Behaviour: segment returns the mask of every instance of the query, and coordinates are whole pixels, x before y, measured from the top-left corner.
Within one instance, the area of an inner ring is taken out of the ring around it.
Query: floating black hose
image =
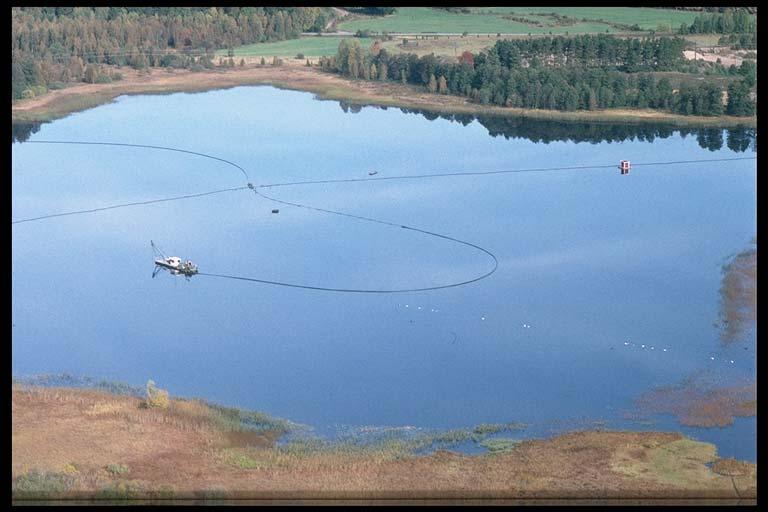
[[[262,188],[317,184],[345,183],[371,181],[396,180],[419,179],[455,176],[469,176],[520,173],[528,173],[573,170],[600,169],[605,168],[616,168],[616,164],[606,165],[566,166],[562,167],[540,168],[506,170],[488,171],[462,171],[450,173],[439,173],[415,175],[403,175],[368,178],[359,178],[301,181],[277,183],[258,185]],[[687,160],[664,162],[632,163],[632,166],[669,165],[744,160],[755,160],[757,157],[738,157],[732,158],[692,160]]]
[[[493,267],[490,271],[471,279],[437,286],[417,288],[399,289],[385,289],[381,290],[323,287],[238,276],[201,272],[196,275],[247,281],[286,287],[335,292],[358,293],[403,293],[436,290],[460,286],[472,283],[488,277],[498,269],[498,261],[495,255],[489,251],[477,245],[448,236],[413,227],[361,216],[284,201],[267,196],[260,192],[248,181],[246,186],[203,193],[148,201],[137,203],[130,203],[74,212],[67,212],[16,221],[12,223],[26,222],[59,216],[93,212],[114,208],[182,199],[207,195],[233,190],[239,190],[250,188],[254,190],[255,194],[268,200],[280,203],[314,210],[415,231],[424,234],[468,246],[483,252],[493,259]],[[36,143],[63,144],[102,145],[164,150],[195,155],[219,161],[238,168],[249,181],[247,172],[237,164],[225,159],[197,152],[162,146],[119,143],[71,141],[27,141]]]
[[[246,181],[250,182],[247,172],[240,166],[232,161],[206,154],[192,151],[170,147],[153,145],[133,144],[125,143],[103,142],[69,141],[60,141],[37,140],[33,141],[26,141],[26,143],[56,144],[85,145],[96,145],[117,146],[137,148],[155,149],[190,154],[218,161],[228,164],[238,169],[245,176]]]
[[[485,175],[515,173],[612,168],[616,165],[596,165],[489,171],[472,171],[415,175],[389,176],[385,177],[302,181],[268,184],[255,187],[251,184],[247,172],[239,165],[231,161],[203,153],[163,146],[120,143],[72,141],[40,141],[28,141],[30,143],[101,145],[163,150],[196,155],[225,163],[238,169],[245,177],[247,181],[246,186],[225,189],[202,193],[131,203],[127,203],[99,208],[54,214],[15,221],[12,224],[45,219],[53,217],[101,211],[110,209],[191,198],[250,188],[259,196],[270,201],[282,204],[410,230],[429,236],[440,238],[476,249],[488,255],[493,260],[493,268],[487,272],[471,279],[430,287],[399,289],[365,289],[322,287],[240,276],[201,272],[197,275],[261,283],[287,287],[321,291],[352,293],[373,293],[377,294],[404,293],[439,290],[461,286],[479,281],[492,275],[498,269],[498,259],[492,252],[478,245],[445,235],[401,224],[283,200],[271,197],[257,190],[263,188],[316,184],[432,178],[437,177]],[[635,166],[650,165],[667,165],[742,160],[753,160],[757,157],[730,158],[643,163],[632,164]]]
[[[304,204],[285,201],[268,196],[254,189],[255,194],[268,200],[282,204],[356,219],[406,229],[471,247],[488,255],[493,260],[493,268],[487,272],[474,278],[458,282],[429,287],[393,289],[363,289],[326,287],[305,285],[252,278],[200,272],[199,275],[248,281],[304,289],[333,292],[356,293],[373,293],[377,294],[404,293],[439,290],[461,286],[476,282],[488,277],[498,269],[498,259],[492,252],[475,244],[448,236],[401,224],[342,212],[320,208]]]
[[[191,194],[151,200],[113,205],[104,207],[44,215],[38,217],[22,219],[16,221],[12,221],[12,225],[57,217],[91,213],[119,208],[180,200],[216,194],[229,191],[241,190],[247,187],[235,187],[233,188],[224,189],[195,194]],[[54,144],[101,145],[161,150],[189,154],[203,157],[219,161],[236,168],[249,180],[247,172],[240,166],[234,162],[207,154],[175,148],[162,146],[121,143],[101,142],[34,140],[25,143]],[[248,185],[252,187],[249,181]]]
[[[73,211],[46,215],[38,217],[22,219],[16,221],[12,221],[12,224],[16,224],[41,220],[57,217],[98,212],[107,210],[140,205],[145,205],[186,199],[199,197],[216,194],[224,192],[242,190],[248,188],[244,186],[206,192],[202,193],[170,197],[138,202],[126,203],[90,209]]]

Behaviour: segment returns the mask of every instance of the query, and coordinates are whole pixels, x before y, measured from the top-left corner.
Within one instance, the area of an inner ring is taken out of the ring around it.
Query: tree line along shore
[[[371,86],[395,83],[416,86],[397,96],[402,106],[427,106],[425,94],[462,97],[464,111],[487,112],[487,107],[500,107],[515,115],[541,110],[540,116],[569,119],[647,119],[652,111],[673,122],[684,117],[720,118],[724,124],[734,124],[733,118],[742,118],[747,125],[754,119],[756,96],[756,61],[745,59],[739,66],[685,59],[682,51],[689,44],[681,35],[625,37],[604,34],[498,39],[492,47],[475,52],[466,50],[459,56],[426,54],[420,56],[408,50],[408,44],[394,52],[386,40],[391,36],[369,38],[341,38],[336,54],[310,59],[298,53],[295,59],[235,56],[236,45],[294,39],[307,30],[321,31],[337,13],[331,8],[229,8],[222,9],[142,8],[14,8],[13,12],[12,86],[14,118],[24,118],[25,105],[54,91],[82,83],[108,85],[115,91],[122,80],[136,82],[133,70],[146,74],[153,69],[200,72],[230,68],[262,67],[302,64],[307,70],[335,73],[354,82],[369,81]],[[681,26],[679,32],[700,33],[710,31],[730,37],[737,46],[754,30],[754,16],[741,9],[699,14],[689,26]],[[227,56],[216,59],[216,49],[227,48]],[[355,86],[347,86],[348,99],[353,99]],[[431,104],[451,103],[436,98]],[[388,96],[384,87],[377,96]],[[318,84],[326,80],[318,74]]]

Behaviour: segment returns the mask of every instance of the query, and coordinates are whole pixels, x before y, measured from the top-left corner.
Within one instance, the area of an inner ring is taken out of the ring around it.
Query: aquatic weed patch
[[[59,387],[78,388],[97,389],[116,395],[144,397],[144,388],[133,386],[120,382],[101,379],[97,379],[85,376],[77,376],[66,373],[59,374],[44,374],[29,376],[13,377],[13,384],[35,387]]]
[[[720,325],[722,329],[721,336],[723,343],[728,344],[741,340],[744,334],[755,324],[756,318],[757,250],[753,248],[744,251],[732,258],[722,269],[722,278],[720,290]]]
[[[353,450],[361,453],[376,454],[382,457],[400,458],[410,456],[428,455],[438,450],[456,449],[467,443],[487,449],[489,447],[483,444],[490,436],[504,432],[520,431],[526,429],[528,425],[518,422],[488,424],[479,424],[474,427],[445,430],[428,430],[415,427],[363,427],[346,431],[338,440],[331,442],[324,442],[324,449],[340,449]],[[503,444],[499,442],[488,445],[498,449]]]
[[[638,411],[642,414],[671,414],[677,417],[681,425],[709,428],[732,425],[735,417],[747,417],[756,415],[756,385],[754,381],[728,385],[712,382],[700,376],[693,376],[676,385],[659,387],[643,394],[635,401]]]
[[[214,418],[217,423],[222,429],[237,430],[243,429],[275,431],[284,434],[289,432],[297,425],[287,420],[274,417],[266,413],[241,409],[214,404],[209,402],[204,403],[213,410],[215,414]]]
[[[473,434],[482,436],[485,435],[489,435],[507,431],[515,431],[527,429],[527,425],[523,423],[516,423],[492,423],[494,424],[482,423],[477,425],[472,429]]]
[[[500,453],[510,451],[517,447],[522,441],[517,439],[507,438],[493,438],[481,440],[479,444],[485,448],[491,453]]]

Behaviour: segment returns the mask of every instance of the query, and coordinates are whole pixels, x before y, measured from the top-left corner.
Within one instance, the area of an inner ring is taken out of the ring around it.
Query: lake
[[[111,103],[38,126],[18,126],[12,145],[12,220],[230,188],[300,181],[359,180],[256,189],[278,199],[394,223],[389,225],[271,202],[246,188],[187,199],[12,224],[12,374],[68,373],[142,385],[149,379],[176,396],[197,396],[228,405],[256,409],[311,426],[321,436],[363,426],[409,426],[440,429],[468,427],[481,423],[520,422],[530,425],[520,436],[535,437],[580,428],[682,431],[693,438],[716,443],[720,455],[756,460],[756,418],[740,417],[724,429],[681,426],[671,413],[638,420],[635,401],[646,392],[702,377],[722,387],[755,380],[755,329],[726,344],[719,325],[722,266],[749,246],[756,234],[756,173],[754,131],[565,123],[431,114],[319,101],[310,94],[262,86],[186,94],[123,96]],[[424,292],[384,294],[324,292],[200,275],[187,280],[163,272],[153,279],[153,240],[168,254],[195,261],[201,272],[332,288],[391,289],[432,287],[471,279],[494,269],[490,256],[472,247],[398,226],[402,224],[468,242],[495,254],[499,268],[486,278],[464,286]],[[172,147],[216,156],[242,165],[249,177],[226,163],[190,154],[119,146],[31,144],[42,140],[108,142]],[[578,167],[592,168],[404,179],[371,179],[401,176]],[[635,164],[629,175],[620,175],[617,165],[624,158]],[[741,160],[663,165],[658,163],[732,158]]]

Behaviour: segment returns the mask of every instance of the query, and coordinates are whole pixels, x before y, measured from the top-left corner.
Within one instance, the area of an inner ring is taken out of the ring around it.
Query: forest
[[[98,75],[96,64],[129,65],[139,69],[151,66],[188,67],[195,66],[212,67],[213,52],[218,49],[298,37],[301,31],[321,31],[331,15],[329,7],[225,7],[221,8],[139,7],[135,8],[113,7],[20,7],[12,9],[12,93],[13,99],[34,96],[72,81],[110,81],[119,77],[113,75]],[[89,64],[93,65],[90,72],[86,73]]]
[[[612,35],[600,34],[568,37],[560,36],[518,40],[501,40],[488,50],[475,54],[467,51],[455,60],[427,55],[420,57],[414,54],[390,54],[376,43],[366,50],[356,40],[341,40],[336,57],[320,59],[323,68],[354,79],[389,80],[423,86],[431,93],[461,95],[477,103],[531,109],[551,109],[567,111],[615,108],[651,108],[687,115],[715,116],[720,115],[751,116],[755,111],[755,103],[751,96],[751,89],[755,85],[756,69],[754,62],[746,61],[739,67],[732,66],[726,73],[739,78],[727,87],[727,103],[723,102],[723,90],[711,80],[686,81],[676,90],[668,77],[656,77],[657,72],[685,72],[691,67],[681,54],[686,41],[678,37],[618,38]]]
[[[713,80],[683,80],[682,85],[674,84],[663,72],[702,74],[698,66],[682,57],[686,41],[681,37],[618,38],[607,34],[501,40],[489,49],[475,54],[467,51],[455,59],[405,53],[390,54],[377,43],[364,49],[355,38],[341,40],[336,56],[321,59],[321,68],[355,79],[397,81],[425,87],[430,93],[466,96],[476,103],[532,109],[551,109],[567,111],[618,108],[650,108],[686,115],[754,115],[755,62],[746,60],[740,67],[715,64],[707,71],[730,77],[728,86],[719,85]],[[214,50],[295,38],[305,31],[321,32],[334,15],[330,7],[74,7],[17,7],[12,9],[12,99],[31,98],[74,82],[104,83],[122,79],[121,72],[101,65],[130,66],[140,70],[152,67],[188,68],[198,70],[213,67]],[[755,47],[756,16],[745,7],[702,10],[690,26],[680,26],[680,33],[720,33],[722,42],[749,49]],[[396,8],[349,8],[377,16],[393,12]]]
[[[729,34],[734,33],[756,33],[756,16],[749,12],[748,8],[725,8],[721,11],[705,13],[696,16],[692,24],[689,26],[682,25],[679,30],[681,34],[713,33]]]

